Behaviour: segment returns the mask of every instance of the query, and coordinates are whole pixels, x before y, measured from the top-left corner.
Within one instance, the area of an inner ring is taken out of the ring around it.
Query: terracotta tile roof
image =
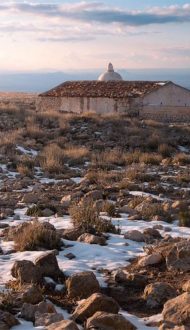
[[[159,88],[169,82],[151,81],[107,81],[109,82],[101,81],[68,81],[40,95],[40,96],[45,97],[103,97],[114,98],[135,97],[142,96],[154,90]]]

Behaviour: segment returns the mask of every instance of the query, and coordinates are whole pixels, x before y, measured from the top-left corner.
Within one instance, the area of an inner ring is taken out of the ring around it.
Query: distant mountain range
[[[0,91],[25,92],[40,92],[45,91],[58,85],[65,81],[70,80],[96,80],[99,75],[104,70],[98,70],[77,71],[69,72],[64,72],[42,73],[0,73]],[[133,69],[128,70],[119,70],[119,72],[123,77],[123,79],[130,80],[170,80],[182,86],[190,89],[190,69],[139,69],[141,70]]]

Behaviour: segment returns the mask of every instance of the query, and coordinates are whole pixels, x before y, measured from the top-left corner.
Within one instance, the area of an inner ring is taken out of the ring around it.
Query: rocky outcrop
[[[26,320],[29,321],[35,322],[36,314],[38,318],[40,316],[38,315],[49,314],[57,314],[57,313],[53,304],[45,302],[40,302],[39,304],[35,305],[24,303],[21,310],[21,317]]]
[[[47,252],[42,255],[35,260],[35,265],[37,270],[38,270],[42,277],[47,276],[45,277],[50,277],[54,279],[56,279],[60,276],[63,276],[63,274],[60,269],[58,265],[57,259],[55,253],[56,252]]]
[[[106,244],[106,240],[102,235],[102,237],[94,235],[87,233],[85,233],[78,237],[77,241],[86,243],[91,244],[105,245]]]
[[[40,273],[32,262],[28,260],[24,260],[20,261],[15,261],[15,262],[11,270],[11,275],[18,280],[21,284],[28,283],[39,283],[41,280],[41,273]]]
[[[99,282],[97,280],[93,272],[87,271],[89,272],[84,272],[76,273],[69,277],[66,282],[67,291],[70,298],[81,299],[87,298],[94,293],[99,292],[100,290]]]
[[[114,314],[102,312],[96,312],[92,317],[87,320],[85,328],[87,330],[93,329],[110,330],[133,330],[138,329],[120,314]]]
[[[18,325],[20,324],[18,320],[10,313],[2,310],[0,310],[0,329],[3,330],[8,330],[14,326]]]
[[[184,294],[180,295],[173,299],[169,300],[165,303],[164,308],[162,313],[164,322],[166,322],[171,328],[175,326],[185,326],[190,327],[190,294],[188,293],[182,293]]]
[[[146,286],[144,292],[144,297],[146,300],[147,306],[150,308],[155,308],[163,306],[163,305],[166,301],[175,297],[176,295],[177,294],[175,289],[170,285],[166,283],[158,282],[157,283],[153,283]]]
[[[79,329],[76,324],[76,323],[70,320],[62,320],[64,321],[54,323],[46,328],[48,329],[46,330],[79,330]]]
[[[107,296],[100,293],[94,293],[94,294],[84,301],[81,302],[76,308],[72,316],[73,319],[82,322],[94,315],[96,312],[101,311],[116,314],[119,312],[119,306],[116,301],[112,298]]]

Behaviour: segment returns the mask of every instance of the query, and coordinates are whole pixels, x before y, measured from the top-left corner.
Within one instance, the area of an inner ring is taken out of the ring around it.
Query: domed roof
[[[119,81],[123,80],[120,74],[114,71],[114,69],[112,63],[109,63],[107,72],[104,73],[99,76],[98,80],[101,81]]]

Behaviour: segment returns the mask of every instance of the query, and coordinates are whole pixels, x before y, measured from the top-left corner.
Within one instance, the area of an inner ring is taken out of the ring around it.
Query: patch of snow
[[[27,149],[21,146],[17,145],[16,148],[16,150],[18,150],[22,153],[26,155],[29,155],[35,157],[39,154],[38,153],[36,150],[32,149]]]
[[[140,191],[130,191],[129,193],[134,196],[140,196],[147,197],[151,197],[157,200],[163,201],[170,200],[167,198],[162,198],[158,196],[153,194]]]
[[[75,177],[70,179],[76,183],[77,184],[79,184],[85,179],[81,177]]]

